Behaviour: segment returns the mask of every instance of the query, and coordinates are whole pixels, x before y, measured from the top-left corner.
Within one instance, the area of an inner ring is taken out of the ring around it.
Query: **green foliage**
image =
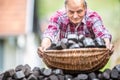
[[[103,22],[108,29],[109,31],[113,36],[113,40],[117,39],[119,36],[120,38],[120,36],[116,35],[120,33],[119,32],[118,29],[119,31],[120,19],[120,14],[119,16],[120,10],[120,4],[119,0],[87,0],[88,4],[88,7],[91,8],[91,9],[96,11],[102,16]]]
[[[37,0],[38,12],[39,17],[43,17],[48,15],[53,12],[54,12],[58,9],[60,9],[63,4],[64,6],[64,0]]]
[[[99,71],[102,71],[102,73],[105,69],[110,68],[111,63],[110,60],[109,60],[107,64]]]

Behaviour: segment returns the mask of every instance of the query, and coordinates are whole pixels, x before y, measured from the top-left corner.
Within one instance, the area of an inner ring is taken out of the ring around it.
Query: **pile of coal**
[[[36,67],[35,66],[32,70],[31,67],[27,64],[23,65],[19,65],[14,69],[10,69],[2,73],[0,73],[0,80],[120,80],[120,64],[113,67],[115,68],[111,69],[108,69],[108,68],[103,71],[104,72],[99,71],[87,73],[82,73],[74,74],[64,73],[64,71],[60,69],[48,69]]]
[[[70,34],[66,37],[68,38],[64,38],[62,39],[56,43],[53,42],[51,45],[48,49],[49,50],[56,50],[67,49],[82,48],[105,48],[106,47],[105,44],[104,40],[102,38],[98,37],[94,39],[90,38],[91,37],[86,37],[83,35],[79,35],[79,36],[76,34]]]

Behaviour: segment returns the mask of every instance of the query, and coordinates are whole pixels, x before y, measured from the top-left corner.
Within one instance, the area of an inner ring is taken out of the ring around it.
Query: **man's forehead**
[[[67,0],[67,2],[71,2],[78,3],[84,3],[85,0]]]
[[[68,2],[67,6],[66,4],[66,8],[68,8],[72,10],[77,10],[85,8],[84,7],[84,3],[82,2],[78,2],[82,0],[68,0],[71,2]]]
[[[72,6],[80,6],[85,4],[84,1],[85,0],[68,0],[67,5]]]

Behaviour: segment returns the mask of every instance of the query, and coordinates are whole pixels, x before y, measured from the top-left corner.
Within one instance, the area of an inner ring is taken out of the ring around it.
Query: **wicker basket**
[[[67,71],[82,72],[89,72],[98,70],[104,67],[108,61],[111,55],[109,50],[105,48],[82,48],[78,49],[72,49],[56,50],[49,50],[45,51],[45,53],[43,57],[43,60],[48,67],[53,68],[59,68]]]

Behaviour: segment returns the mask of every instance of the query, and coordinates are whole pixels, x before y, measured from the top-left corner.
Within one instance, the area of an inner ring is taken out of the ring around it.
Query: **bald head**
[[[76,3],[74,4],[80,3],[84,5],[84,7],[87,7],[87,4],[85,0],[65,0],[65,7],[68,3],[69,5],[69,2]]]

